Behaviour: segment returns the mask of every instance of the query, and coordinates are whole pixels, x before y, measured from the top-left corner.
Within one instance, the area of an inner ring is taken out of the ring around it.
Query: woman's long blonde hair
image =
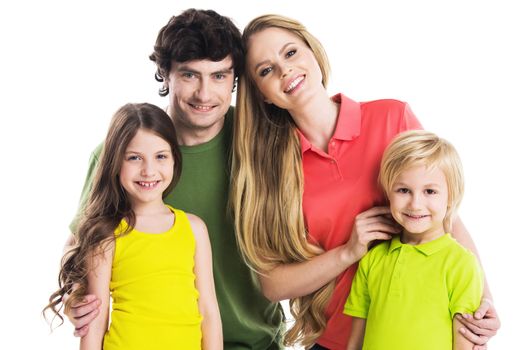
[[[307,233],[302,208],[303,182],[302,155],[296,125],[287,110],[266,103],[246,68],[239,78],[234,127],[234,135],[231,203],[234,209],[236,234],[238,243],[244,258],[253,269],[262,274],[281,264],[287,264],[304,262],[317,255],[307,244]],[[323,332],[326,327],[326,320],[324,310],[332,294],[334,283],[332,282],[309,295],[290,299],[290,310],[295,319],[294,325],[285,334],[285,345],[301,344],[309,348]],[[330,69],[328,59],[320,42],[308,32],[302,24],[292,19],[277,15],[266,15],[254,18],[243,31],[243,44],[248,50],[248,41],[253,34],[271,27],[284,29],[296,35],[307,44],[314,54],[322,72],[322,83],[326,87]]]

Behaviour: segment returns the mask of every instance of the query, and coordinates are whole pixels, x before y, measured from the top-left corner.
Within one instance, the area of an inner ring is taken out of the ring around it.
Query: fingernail
[[[477,312],[476,311],[475,316],[477,319],[481,319],[481,314]]]

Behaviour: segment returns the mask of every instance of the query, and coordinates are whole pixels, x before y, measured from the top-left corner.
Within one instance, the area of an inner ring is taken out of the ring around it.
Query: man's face
[[[169,113],[174,120],[181,140],[185,141],[188,137],[202,141],[207,141],[217,134],[222,128],[224,121],[224,117],[231,103],[234,76],[233,63],[230,55],[223,60],[216,62],[207,59],[189,61],[181,63],[173,61],[167,82],[169,89]]]

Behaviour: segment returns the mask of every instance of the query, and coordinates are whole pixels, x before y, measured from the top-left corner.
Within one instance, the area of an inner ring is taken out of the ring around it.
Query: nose
[[[201,102],[205,102],[209,101],[210,97],[210,84],[207,79],[201,79],[197,88],[195,91],[195,97]]]
[[[290,66],[284,64],[280,66],[281,78],[282,79],[289,75],[291,73],[292,69]]]
[[[420,194],[416,193],[412,194],[409,205],[410,205],[410,209],[415,210],[419,209],[421,206],[421,201],[422,199]]]
[[[141,170],[141,176],[148,177],[153,176],[155,172],[152,162],[145,160],[143,163]]]

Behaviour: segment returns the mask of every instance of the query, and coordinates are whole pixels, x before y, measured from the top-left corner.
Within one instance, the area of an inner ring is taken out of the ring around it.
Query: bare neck
[[[291,110],[289,111],[298,127],[307,139],[317,148],[327,152],[329,139],[333,136],[335,131],[340,105],[331,100],[327,94],[319,95],[307,104],[302,106],[300,110]]]

